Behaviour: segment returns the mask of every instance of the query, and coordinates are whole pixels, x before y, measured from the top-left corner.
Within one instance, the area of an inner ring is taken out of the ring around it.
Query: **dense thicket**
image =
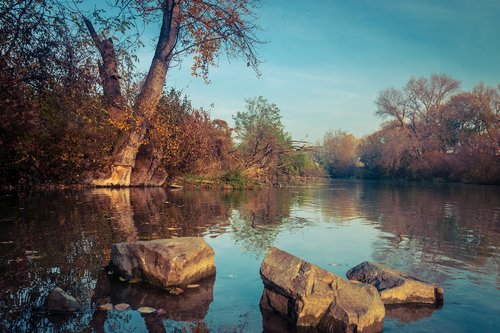
[[[0,4],[0,178],[1,184],[57,182],[80,182],[85,173],[102,165],[109,154],[116,132],[107,120],[107,115],[102,109],[100,96],[95,77],[95,68],[89,60],[91,56],[84,41],[57,8],[47,6],[44,2],[32,1],[5,1]]]

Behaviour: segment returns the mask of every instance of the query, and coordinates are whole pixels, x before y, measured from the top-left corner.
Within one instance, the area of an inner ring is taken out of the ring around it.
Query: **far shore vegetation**
[[[500,184],[499,114],[500,108],[500,86],[492,87],[479,84],[470,91],[461,90],[459,81],[444,74],[436,74],[428,78],[410,78],[405,87],[382,90],[374,102],[376,113],[383,121],[379,130],[359,139],[343,130],[327,132],[321,142],[311,143],[293,138],[283,125],[280,107],[263,97],[248,97],[245,110],[235,110],[232,127],[226,120],[211,118],[210,111],[192,105],[189,96],[168,87],[167,73],[172,63],[190,56],[193,60],[193,75],[208,81],[210,69],[221,55],[244,60],[258,75],[260,61],[255,49],[263,42],[257,37],[253,18],[256,1],[162,1],[163,6],[155,7],[143,1],[117,1],[111,10],[83,11],[76,2],[70,5],[56,1],[22,1],[6,0],[0,6],[0,185],[24,187],[57,185],[76,186],[159,186],[171,184],[205,187],[232,188],[248,188],[263,184],[282,185],[294,179],[327,177],[452,181],[487,184]],[[162,24],[149,72],[141,75],[135,68],[140,39],[134,31],[158,21]]]

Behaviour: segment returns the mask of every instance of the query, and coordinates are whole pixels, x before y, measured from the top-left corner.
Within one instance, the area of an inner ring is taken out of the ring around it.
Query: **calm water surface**
[[[199,191],[152,189],[133,189],[22,193],[0,193],[0,331],[5,332],[53,332],[68,331],[123,332],[293,332],[293,328],[278,317],[259,311],[259,301],[263,287],[259,274],[259,267],[268,247],[276,246],[343,277],[349,268],[365,260],[378,261],[440,284],[445,289],[445,302],[442,308],[400,308],[388,309],[383,332],[472,332],[499,331],[500,327],[500,191],[499,187],[343,181],[331,181],[286,188],[249,191]],[[121,283],[108,278],[102,268],[109,259],[110,244],[117,242],[181,236],[203,236],[216,252],[217,277],[202,281],[201,286],[178,296],[171,296],[160,290],[143,285]],[[48,290],[58,285],[85,302],[85,310],[68,316],[47,315],[42,308]],[[125,302],[132,306],[132,311],[96,311],[96,304],[109,301],[114,304]],[[165,316],[142,315],[136,310],[141,305],[165,310]]]

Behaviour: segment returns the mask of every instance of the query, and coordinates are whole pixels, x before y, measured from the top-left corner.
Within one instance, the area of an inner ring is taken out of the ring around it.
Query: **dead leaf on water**
[[[25,257],[28,259],[36,259],[34,260],[38,259],[41,259],[45,256],[37,255],[29,255]]]
[[[101,310],[105,311],[109,311],[113,309],[113,305],[110,303],[105,303],[107,304],[100,305],[98,308]]]
[[[150,314],[156,312],[156,309],[155,309],[151,307],[140,307],[137,309],[140,313],[145,314]]]
[[[124,278],[120,276],[119,278],[118,278],[120,282],[124,282],[128,281]]]
[[[119,303],[114,306],[114,309],[120,311],[124,311],[130,309],[130,305],[126,303]]]
[[[182,288],[176,287],[174,288],[173,288],[169,290],[169,294],[176,296],[181,294],[185,292],[184,291]]]
[[[141,279],[134,279],[127,281],[130,283],[128,284],[133,284],[141,282]]]
[[[190,289],[193,288],[197,288],[201,285],[197,284],[190,284],[185,287]]]

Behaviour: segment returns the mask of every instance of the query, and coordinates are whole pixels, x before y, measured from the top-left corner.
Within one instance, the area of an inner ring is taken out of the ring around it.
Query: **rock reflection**
[[[92,298],[94,304],[98,305],[107,303],[116,304],[124,303],[129,304],[132,310],[136,310],[141,307],[151,307],[162,313],[160,314],[145,314],[142,316],[146,325],[148,332],[165,332],[163,320],[170,320],[182,322],[198,323],[203,321],[208,312],[209,307],[213,300],[213,290],[215,281],[215,277],[209,277],[198,282],[199,287],[195,288],[186,289],[183,294],[176,296],[171,295],[165,290],[144,284],[132,284],[119,282],[113,278],[108,278],[108,276],[102,276],[98,279],[94,295]],[[105,322],[113,318],[114,311],[108,312],[100,310],[95,310],[93,317],[87,328],[90,331],[94,330],[98,331],[106,326]]]
[[[281,333],[285,332],[294,333],[319,333],[321,332],[314,327],[298,327],[291,323],[282,316],[275,312],[261,308],[263,329],[262,332],[265,333]]]
[[[398,319],[401,322],[406,323],[413,322],[429,317],[433,315],[434,311],[437,311],[441,308],[429,305],[393,305],[385,305],[386,317]]]

